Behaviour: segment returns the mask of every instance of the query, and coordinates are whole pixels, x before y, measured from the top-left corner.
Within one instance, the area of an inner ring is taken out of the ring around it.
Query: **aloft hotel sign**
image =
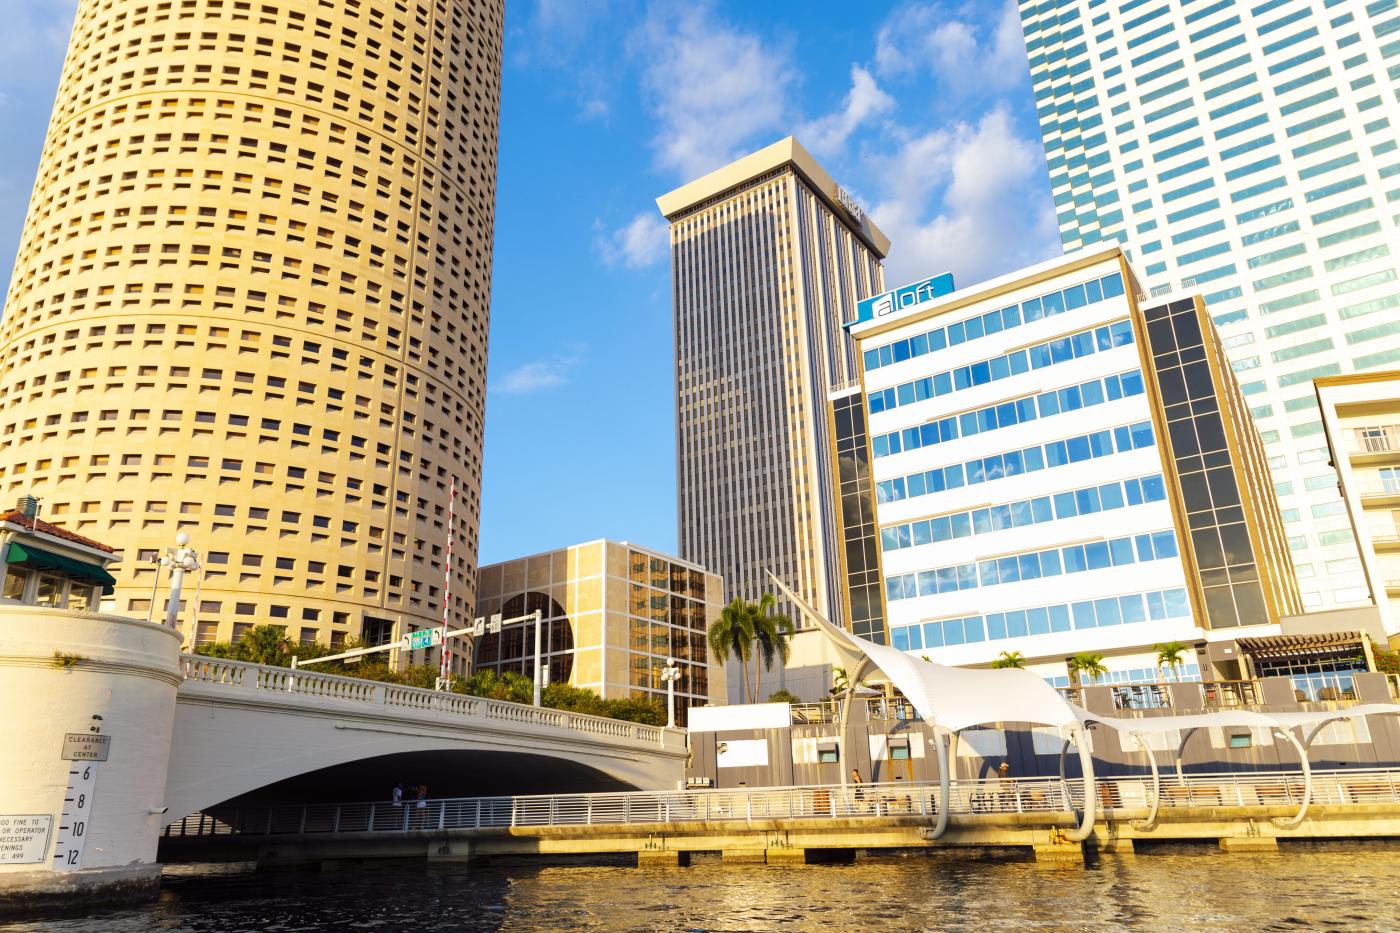
[[[846,326],[879,318],[954,292],[953,273],[948,272],[907,285],[858,302],[856,320],[847,322]]]

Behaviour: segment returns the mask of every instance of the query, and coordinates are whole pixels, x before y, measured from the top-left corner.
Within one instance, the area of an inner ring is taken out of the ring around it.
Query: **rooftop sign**
[[[852,218],[858,224],[863,223],[864,217],[863,210],[853,196],[838,184],[834,186],[834,199]]]
[[[856,321],[848,322],[846,326],[876,319],[954,292],[953,274],[948,272],[860,301],[857,306]]]

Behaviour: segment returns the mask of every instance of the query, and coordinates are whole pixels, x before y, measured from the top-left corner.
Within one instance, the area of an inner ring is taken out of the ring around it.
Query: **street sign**
[[[36,815],[0,815],[0,863],[19,864],[43,863],[47,849],[52,823],[52,814]]]
[[[474,637],[481,637],[485,632],[485,617],[476,617],[471,627],[470,632]]]
[[[417,650],[435,646],[441,644],[441,629],[434,628],[411,632],[402,639],[402,647],[407,650]]]
[[[61,759],[73,761],[107,761],[111,742],[111,736],[85,733],[67,733],[64,737]]]
[[[500,613],[495,613],[490,618],[488,628],[488,632],[492,634],[500,634],[502,626],[502,617]]]

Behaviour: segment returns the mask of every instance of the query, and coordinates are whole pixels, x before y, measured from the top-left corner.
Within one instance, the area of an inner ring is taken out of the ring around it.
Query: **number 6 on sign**
[[[97,763],[88,763],[68,762],[70,767],[52,860],[53,868],[59,871],[81,870],[87,835],[86,830],[89,820],[97,768]]]

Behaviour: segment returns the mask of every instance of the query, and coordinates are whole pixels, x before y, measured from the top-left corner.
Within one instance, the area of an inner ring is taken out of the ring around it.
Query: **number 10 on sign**
[[[52,861],[53,869],[59,871],[75,871],[81,868],[85,849],[95,781],[98,765],[94,762],[73,761],[65,763],[70,764],[69,775]]]

